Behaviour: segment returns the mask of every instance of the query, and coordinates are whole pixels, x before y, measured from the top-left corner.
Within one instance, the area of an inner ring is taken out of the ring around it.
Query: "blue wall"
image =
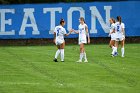
[[[68,33],[68,23],[70,20],[68,16],[70,12],[70,8],[76,7],[78,10],[73,12],[72,15],[72,28],[74,29],[78,29],[79,22],[78,20],[80,16],[80,12],[78,11],[82,11],[84,10],[85,19],[87,24],[90,31],[90,36],[93,37],[107,37],[108,35],[107,31],[109,31],[107,27],[109,27],[108,21],[108,17],[112,17],[117,18],[115,17],[119,15],[122,16],[122,19],[125,24],[126,28],[126,36],[140,36],[140,1],[125,1],[121,2],[100,2],[80,3],[67,3],[47,4],[35,4],[15,5],[0,5],[0,39],[16,39],[25,38],[23,39],[30,38],[53,38],[53,34],[51,34],[50,30],[54,30],[50,28],[52,26],[50,12],[46,12],[45,14],[44,9],[47,8],[58,8],[61,10],[55,12],[55,19],[52,19],[52,21],[56,21],[54,25],[59,25],[59,21],[62,17],[66,20],[66,24],[65,27]],[[99,20],[104,23],[106,23],[106,32],[101,25],[102,23],[99,22]],[[109,9],[111,6],[110,13],[106,13],[105,7],[106,5]],[[77,38],[78,36],[79,35],[73,34],[68,37],[69,38]],[[98,19],[98,15],[97,18],[94,16],[96,16],[97,11],[98,11],[102,19]],[[33,28],[30,24],[31,24],[37,27],[38,31],[32,31],[37,28]],[[95,26],[97,32],[95,31],[91,31],[94,29],[90,29]],[[90,7],[93,7],[97,9],[96,11],[90,9]],[[25,31],[20,31],[24,29],[24,25],[26,23]],[[93,23],[93,20],[92,20],[94,17],[97,19]],[[30,16],[28,16],[32,13],[34,18]],[[9,20],[7,19],[11,19],[7,22],[5,22],[5,20]],[[25,13],[25,11],[28,15],[26,17]],[[30,12],[28,14],[28,12],[28,8]],[[31,12],[33,8],[34,12]],[[6,12],[5,14],[4,16],[4,12]],[[23,20],[25,21],[23,24]]]

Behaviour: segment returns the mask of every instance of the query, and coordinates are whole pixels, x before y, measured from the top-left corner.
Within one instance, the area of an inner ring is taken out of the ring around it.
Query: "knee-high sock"
[[[114,47],[112,53],[112,54],[116,54],[114,53],[117,52],[117,47]]]
[[[86,53],[85,51],[84,54],[84,59],[87,60]]]
[[[112,46],[112,53],[110,54],[113,54],[114,46]]]
[[[56,52],[55,56],[56,60],[57,58],[60,53],[60,49],[59,48]]]
[[[61,53],[61,61],[64,61],[64,49],[60,49]]]
[[[80,59],[82,62],[83,54],[83,53],[80,53]]]
[[[124,47],[122,48],[121,49],[122,56],[124,56],[124,51],[125,53]]]

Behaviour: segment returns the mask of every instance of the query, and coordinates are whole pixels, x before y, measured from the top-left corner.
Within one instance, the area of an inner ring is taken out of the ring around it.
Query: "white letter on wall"
[[[67,12],[67,25],[68,23],[67,28],[68,30],[72,28],[72,13],[76,11],[80,12],[80,17],[84,17],[85,19],[85,12],[82,7],[70,7],[70,8]]]
[[[97,18],[102,27],[106,34],[107,33],[109,32],[109,24],[110,14],[110,10],[113,8],[110,6],[104,6],[104,10],[106,10],[106,24],[104,21],[101,15],[96,7],[97,6],[92,6],[90,7],[91,13],[91,29],[90,33],[97,33],[96,24],[96,18]]]
[[[50,28],[49,34],[53,34],[53,31],[55,27],[55,12],[58,11],[60,13],[62,13],[62,8],[58,7],[56,8],[43,8],[43,13],[45,13],[50,12],[50,16],[51,20],[50,25],[51,23]]]
[[[14,14],[15,12],[15,10],[13,9],[0,9],[0,21],[1,19],[0,25],[1,23],[0,30],[0,35],[15,35],[15,31],[13,30],[9,31],[5,31],[5,26],[6,24],[11,25],[12,25],[12,20],[10,19],[6,20],[5,17],[6,12],[7,13],[11,13]]]
[[[35,35],[39,35],[40,33],[38,30],[37,23],[36,25],[36,20],[35,20],[33,12],[34,12],[34,8],[30,8],[28,9],[24,9],[25,14],[24,15],[23,21],[19,32],[19,35],[26,35],[26,33],[25,28],[28,27],[32,27],[33,29],[32,34]],[[27,24],[28,18],[30,19],[31,24]]]

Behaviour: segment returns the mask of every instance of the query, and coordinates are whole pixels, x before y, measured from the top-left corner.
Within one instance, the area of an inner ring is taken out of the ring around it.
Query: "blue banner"
[[[72,28],[76,30],[78,29],[79,21],[79,17],[84,17],[90,33],[90,37],[106,37],[108,36],[109,28],[109,19],[112,17],[116,18],[118,15],[122,17],[122,20],[125,25],[126,36],[140,36],[140,1],[122,1],[120,2],[100,2],[80,3],[65,3],[45,4],[33,4],[13,5],[0,5],[0,39],[20,39],[41,38],[53,38],[53,31],[55,26],[59,25],[59,21],[62,17],[63,18],[65,19],[66,23],[65,27],[67,31]],[[73,33],[67,38],[77,38],[78,36],[79,35]]]

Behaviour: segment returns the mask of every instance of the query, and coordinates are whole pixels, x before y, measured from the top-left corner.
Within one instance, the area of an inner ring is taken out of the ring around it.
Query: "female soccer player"
[[[110,18],[110,20],[109,20],[111,25],[110,28],[109,36],[111,36],[111,39],[109,45],[112,49],[112,53],[111,53],[113,56],[113,51],[115,44],[115,40],[116,40],[114,28],[115,28],[115,19],[114,18]]]
[[[116,51],[117,53],[117,47],[118,49],[119,40],[121,43],[121,51],[122,55],[120,56],[124,57],[124,50],[125,36],[125,26],[123,22],[122,24],[122,21],[121,16],[117,16],[117,21],[119,21],[115,23],[115,31],[116,35],[115,46],[113,50],[113,54],[115,54]]]
[[[54,41],[58,49],[56,52],[55,57],[53,61],[55,62],[59,62],[57,60],[58,55],[61,54],[61,62],[64,62],[64,49],[65,45],[64,36],[66,36],[70,35],[73,30],[70,30],[68,34],[66,32],[65,28],[63,27],[65,24],[65,23],[64,19],[61,19],[60,21],[60,25],[55,27],[54,34]]]
[[[86,55],[85,48],[84,49],[84,44],[86,44],[87,42],[87,36],[88,38],[88,44],[89,42],[90,44],[90,39],[88,31],[88,28],[86,24],[85,25],[85,21],[83,17],[80,17],[79,21],[80,25],[79,26],[79,30],[78,31],[74,31],[75,33],[79,33],[79,38],[80,52],[80,59],[76,62],[82,62],[83,56],[85,60],[84,62],[88,62]]]

